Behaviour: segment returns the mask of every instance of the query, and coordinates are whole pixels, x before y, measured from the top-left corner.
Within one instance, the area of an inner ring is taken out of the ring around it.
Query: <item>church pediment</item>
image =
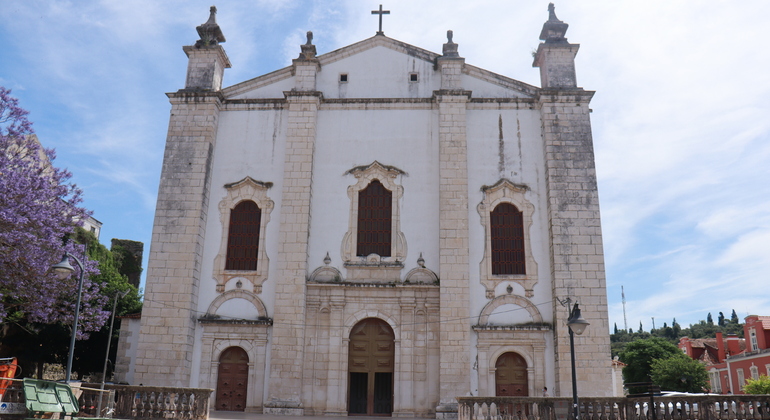
[[[434,91],[441,88],[441,74],[437,69],[436,62],[442,55],[384,36],[378,35],[316,57],[319,69],[316,78],[316,90],[321,92],[325,99],[431,98]],[[471,91],[473,98],[533,98],[538,91],[537,87],[465,63],[462,78],[463,89]],[[293,65],[223,89],[226,100],[272,99],[284,99],[284,92],[294,90],[296,83]]]

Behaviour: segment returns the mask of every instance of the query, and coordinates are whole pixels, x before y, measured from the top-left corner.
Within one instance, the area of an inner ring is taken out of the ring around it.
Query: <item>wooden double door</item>
[[[526,360],[519,354],[512,352],[508,352],[501,355],[497,360],[495,366],[495,376],[496,396],[528,396],[528,377]]]
[[[216,410],[221,411],[245,411],[247,400],[248,378],[248,364],[249,360],[246,351],[239,347],[229,347],[223,351],[220,357],[219,362],[216,396]]]
[[[350,334],[349,357],[348,415],[391,416],[393,408],[394,364],[395,345],[393,331],[387,323],[379,319],[373,318],[368,318],[355,325]]]

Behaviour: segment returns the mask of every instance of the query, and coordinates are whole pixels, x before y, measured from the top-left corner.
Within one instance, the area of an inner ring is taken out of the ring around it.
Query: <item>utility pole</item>
[[[624,286],[621,286],[622,300],[623,309],[624,321],[624,327],[625,331],[628,331],[628,328],[626,314],[626,301],[624,291]]]

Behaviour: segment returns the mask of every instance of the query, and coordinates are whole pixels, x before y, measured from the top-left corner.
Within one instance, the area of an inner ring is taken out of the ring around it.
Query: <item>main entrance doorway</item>
[[[244,411],[246,406],[246,402],[248,378],[248,355],[241,347],[229,347],[222,352],[219,361],[216,401],[216,410],[223,411]]]
[[[388,324],[380,319],[368,318],[355,325],[350,333],[349,356],[349,386],[348,399],[349,415],[389,416],[392,414],[393,400],[394,344],[394,333]]]
[[[527,363],[521,355],[513,352],[508,352],[501,355],[497,360],[495,367],[495,374],[496,396],[528,396]]]

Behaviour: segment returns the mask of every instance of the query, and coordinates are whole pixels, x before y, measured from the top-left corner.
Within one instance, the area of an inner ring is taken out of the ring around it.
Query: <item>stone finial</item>
[[[555,13],[555,7],[553,3],[549,3],[548,9],[549,15],[549,19],[544,24],[540,34],[539,38],[547,43],[566,43],[567,41],[565,35],[569,25],[558,19]]]
[[[327,267],[330,264],[331,260],[331,259],[328,252],[327,251],[325,258],[323,260],[324,263]]]
[[[420,268],[425,268],[425,261],[422,255],[422,252],[421,252],[417,261],[418,266],[422,267]]]
[[[549,3],[548,7],[549,15],[549,21],[553,21],[562,22],[556,17],[555,12],[555,6],[553,3]]]
[[[312,30],[306,33],[307,40],[306,44],[301,45],[301,52],[298,58],[300,60],[312,60],[316,59],[317,50],[316,52],[316,46],[312,44],[313,36]]]
[[[216,16],[217,10],[216,6],[211,6],[210,11],[210,15],[208,21],[196,28],[200,38],[196,43],[194,47],[199,48],[217,45],[226,41],[226,40],[219,26],[216,22]]]
[[[448,29],[447,34],[448,43],[443,44],[443,57],[459,57],[458,48],[458,44],[453,42],[453,31]]]

